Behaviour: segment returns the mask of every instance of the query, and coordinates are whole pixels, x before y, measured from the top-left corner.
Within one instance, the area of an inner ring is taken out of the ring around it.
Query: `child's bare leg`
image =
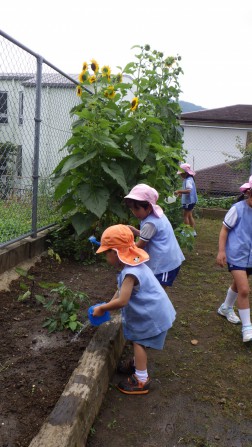
[[[250,307],[249,298],[249,284],[247,275],[246,271],[242,270],[234,270],[231,272],[233,277],[233,282],[231,288],[235,291],[237,290],[238,293],[237,300],[238,309],[247,309]]]
[[[134,342],[133,343],[134,352],[135,362],[135,368],[138,370],[147,370],[147,355],[145,347]]]
[[[192,211],[190,211],[188,216],[189,224],[194,230],[195,227],[195,221],[193,217]]]
[[[150,380],[148,376],[147,365],[147,356],[145,347],[134,342],[133,342],[135,362],[135,373],[126,380],[128,381],[123,381],[118,384],[118,389],[122,392],[126,394],[148,394],[150,385]]]
[[[233,285],[238,289],[237,302],[239,314],[242,324],[242,330],[243,342],[248,342],[252,340],[252,330],[250,310],[249,295],[250,288],[249,287],[248,277],[246,271],[242,270],[234,270],[230,273],[232,273],[233,279],[235,284]]]
[[[183,211],[183,216],[184,224],[189,225],[190,225],[189,220],[189,214],[191,212],[185,209]]]

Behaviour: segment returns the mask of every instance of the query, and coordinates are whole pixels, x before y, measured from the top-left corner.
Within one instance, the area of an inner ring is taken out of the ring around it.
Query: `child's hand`
[[[138,235],[139,231],[140,230],[137,230],[134,226],[128,225],[127,225],[130,230],[131,230],[134,235]]]
[[[181,192],[178,190],[176,191],[174,191],[174,195],[179,196],[181,196]]]
[[[95,317],[99,317],[103,316],[105,312],[102,307],[102,305],[100,306],[98,306],[93,309],[93,316]]]
[[[221,266],[222,267],[224,267],[226,264],[226,255],[225,251],[219,251],[216,259],[217,264]]]

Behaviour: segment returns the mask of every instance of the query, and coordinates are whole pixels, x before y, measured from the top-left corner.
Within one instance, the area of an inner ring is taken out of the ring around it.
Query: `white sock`
[[[238,309],[239,314],[242,324],[242,326],[246,326],[251,325],[250,308],[246,309]]]
[[[229,287],[225,300],[223,304],[224,307],[233,307],[235,302],[237,298],[238,293],[233,291],[231,288],[232,287]]]
[[[136,368],[135,373],[135,374],[139,381],[143,382],[144,383],[146,382],[148,378],[148,374],[147,369],[145,370],[137,370]]]

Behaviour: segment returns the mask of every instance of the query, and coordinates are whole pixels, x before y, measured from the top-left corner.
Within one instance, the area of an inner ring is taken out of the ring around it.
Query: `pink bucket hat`
[[[244,184],[239,187],[241,188],[239,188],[241,192],[243,192],[249,189],[252,189],[252,174],[249,178],[249,179],[248,183],[244,183]]]
[[[132,188],[132,189],[127,196],[124,197],[124,199],[131,199],[141,201],[146,201],[150,203],[152,207],[153,211],[153,212],[157,217],[161,217],[163,215],[163,211],[161,207],[158,205],[156,203],[158,199],[159,195],[157,191],[153,188],[145,184],[139,184]]]
[[[131,230],[125,225],[119,224],[108,227],[103,233],[101,239],[101,244],[99,248],[95,253],[100,253],[112,249],[116,251],[119,259],[123,263],[131,266],[135,266],[145,262],[149,260],[149,256],[146,251],[136,246],[134,240],[134,236]]]
[[[187,173],[190,175],[195,176],[196,172],[192,170],[190,164],[186,163],[184,163],[180,165],[180,168],[181,170],[177,171],[177,174],[181,174],[184,172],[180,171],[182,170]]]

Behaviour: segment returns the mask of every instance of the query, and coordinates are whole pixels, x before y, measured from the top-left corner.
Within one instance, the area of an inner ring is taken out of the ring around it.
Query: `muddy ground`
[[[174,285],[168,292],[177,311],[177,319],[167,338],[164,351],[148,350],[149,363],[148,368],[152,383],[150,394],[142,396],[125,396],[116,389],[116,383],[123,378],[115,373],[99,414],[91,430],[87,443],[88,447],[190,447],[252,447],[252,385],[251,372],[252,346],[242,344],[241,327],[232,325],[215,312],[222,301],[230,281],[230,276],[226,269],[222,270],[215,263],[218,236],[221,221],[198,220],[198,236],[195,242],[195,251],[186,254],[186,260]],[[41,326],[47,314],[42,305],[33,300],[21,303],[16,300],[20,293],[20,278],[11,283],[9,292],[0,292],[0,441],[0,447],[27,447],[56,403],[79,359],[96,329],[86,329],[74,343],[72,333],[65,331],[51,335]],[[46,258],[30,269],[35,278],[34,293],[45,293],[38,285],[39,281],[54,282],[62,281],[74,290],[86,292],[90,300],[81,305],[80,318],[84,323],[88,304],[109,299],[114,292],[116,281],[115,272],[104,264],[83,265],[73,261],[65,260],[60,264]],[[130,348],[127,344],[123,356],[130,355]]]
[[[93,426],[87,443],[87,447],[115,447],[119,445],[126,447],[252,447],[252,345],[243,345],[241,337],[241,327],[230,324],[216,312],[225,295],[231,277],[226,269],[222,269],[215,264],[219,230],[221,225],[221,221],[199,220],[197,224],[197,235],[194,253],[186,253],[186,260],[176,281],[168,293],[177,311],[177,319],[173,327],[169,332],[164,351],[148,350],[149,374],[152,380],[152,387],[149,395],[137,396],[129,396],[122,394],[116,389],[116,384],[123,376],[115,374],[99,415]],[[130,355],[130,346],[124,352],[125,356]]]

